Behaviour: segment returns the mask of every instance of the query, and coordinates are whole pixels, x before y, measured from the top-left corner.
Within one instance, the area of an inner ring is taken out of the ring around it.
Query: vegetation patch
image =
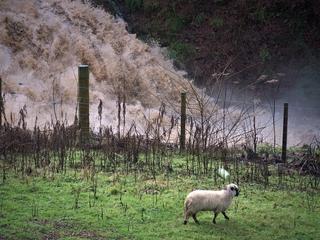
[[[132,12],[138,11],[139,10],[143,8],[143,0],[125,0],[125,6]]]
[[[182,60],[191,56],[195,53],[195,49],[190,44],[186,44],[178,41],[170,45],[169,50],[169,54],[171,58],[176,60],[179,61],[184,61]]]
[[[169,185],[162,185],[162,190],[157,189],[157,181],[146,182],[142,179],[135,181],[134,175],[121,175],[117,183],[123,187],[123,194],[108,194],[113,187],[112,183],[99,185],[94,205],[90,204],[90,182],[76,177],[83,187],[79,197],[79,207],[74,209],[74,200],[71,193],[72,185],[65,181],[65,176],[73,176],[72,171],[65,174],[58,174],[55,180],[44,179],[40,177],[32,177],[27,180],[10,173],[6,182],[1,184],[0,189],[1,199],[1,214],[0,237],[6,239],[72,239],[183,239],[187,238],[198,239],[297,239],[301,236],[305,239],[316,239],[320,234],[318,224],[320,209],[320,194],[315,192],[309,200],[309,194],[291,189],[278,190],[273,188],[262,188],[258,185],[252,184],[241,184],[240,196],[236,198],[229,211],[230,221],[225,220],[222,215],[217,217],[217,225],[212,225],[212,212],[201,212],[198,217],[200,225],[195,224],[191,219],[188,225],[183,225],[183,204],[185,196],[194,188],[219,188],[224,184],[222,178],[216,185],[211,177],[199,178],[172,176]],[[141,193],[136,191],[140,186],[159,191],[156,195],[146,191]],[[99,173],[99,182],[105,182],[109,175],[108,173]],[[32,214],[32,207],[34,198],[39,209],[36,216]],[[37,186],[36,191],[30,192],[30,184]],[[158,175],[159,182],[167,180]],[[307,204],[312,201],[312,205]]]
[[[119,5],[124,5],[123,11],[127,22],[138,36],[149,35],[158,41],[162,46],[171,46],[178,42],[182,44],[189,44],[194,49],[198,50],[194,55],[183,56],[180,60],[186,71],[197,80],[213,81],[211,77],[215,72],[223,72],[226,66],[232,62],[228,71],[232,73],[237,73],[235,79],[241,78],[245,82],[249,82],[259,77],[262,72],[268,69],[273,73],[277,73],[283,66],[292,61],[303,67],[311,61],[316,63],[319,58],[319,11],[320,7],[318,1],[296,0],[270,1],[266,0],[254,1],[247,0],[241,1],[235,1],[217,0],[213,1],[167,0],[145,0],[144,11],[132,11],[131,5],[125,4],[128,0],[121,0]],[[268,55],[260,50],[263,44],[268,47]],[[286,81],[292,82],[292,78]],[[129,0],[134,2],[140,0]],[[272,55],[272,61],[269,60]]]
[[[210,26],[214,27],[213,28],[217,29],[221,28],[224,24],[224,20],[222,18],[218,17],[215,17],[211,18],[209,22]]]

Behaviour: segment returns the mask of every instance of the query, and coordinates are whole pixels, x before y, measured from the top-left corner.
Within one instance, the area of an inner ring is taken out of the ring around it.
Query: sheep
[[[195,223],[200,224],[196,217],[196,214],[201,211],[213,211],[214,215],[212,222],[216,225],[216,217],[220,212],[224,215],[225,219],[229,220],[229,218],[225,212],[230,205],[234,196],[239,196],[239,187],[235,184],[229,184],[222,190],[217,191],[209,190],[195,190],[188,194],[185,200],[184,207],[184,224],[187,224],[188,220],[191,215],[195,222]]]

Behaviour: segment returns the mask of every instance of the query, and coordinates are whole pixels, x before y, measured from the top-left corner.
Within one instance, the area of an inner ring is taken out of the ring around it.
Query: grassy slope
[[[97,199],[94,200],[92,188],[90,181],[83,180],[79,174],[70,173],[66,175],[57,175],[54,180],[50,180],[38,177],[25,179],[11,176],[0,187],[0,239],[129,239],[273,239],[319,239],[320,235],[319,223],[320,203],[320,198],[319,194],[312,198],[306,197],[304,193],[274,190],[270,189],[264,190],[254,185],[248,185],[242,186],[241,194],[235,201],[229,211],[230,221],[226,221],[221,214],[217,219],[217,225],[211,224],[212,214],[208,212],[199,214],[200,225],[196,225],[192,220],[187,226],[183,225],[183,203],[185,195],[194,187],[203,188],[210,188],[213,184],[213,180],[208,178],[196,179],[191,177],[184,179],[176,177],[172,177],[169,182],[159,175],[156,186],[153,181],[138,177],[135,183],[134,176],[115,176],[99,173],[97,193]],[[80,187],[81,191],[79,199],[79,208],[74,209],[76,195],[73,190]],[[151,194],[155,188],[160,193],[156,195]]]

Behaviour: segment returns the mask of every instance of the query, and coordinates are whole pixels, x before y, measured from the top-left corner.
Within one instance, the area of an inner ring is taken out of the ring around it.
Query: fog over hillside
[[[90,6],[79,1],[61,1],[57,0],[41,1],[10,1],[0,2],[0,71],[3,81],[3,90],[5,94],[5,105],[7,114],[14,113],[14,119],[18,118],[17,113],[26,104],[28,126],[32,127],[36,116],[40,117],[38,123],[42,124],[56,117],[61,120],[67,119],[70,124],[73,120],[77,101],[77,65],[84,63],[90,65],[90,98],[91,110],[90,118],[92,127],[97,125],[97,108],[100,98],[103,102],[103,124],[107,126],[115,126],[117,113],[116,104],[118,95],[126,95],[127,111],[127,122],[144,120],[144,115],[154,115],[163,100],[178,101],[181,89],[188,88],[189,83],[182,76],[186,73],[174,70],[171,61],[166,58],[161,49],[155,45],[150,46],[138,40],[134,34],[129,34],[126,30],[126,23],[120,19],[116,19],[102,10]],[[56,115],[53,107],[56,102]]]
[[[96,130],[99,124],[98,109],[99,100],[103,101],[102,125],[116,127],[118,123],[117,114],[118,114],[117,103],[119,99],[126,104],[126,130],[134,122],[142,132],[147,123],[159,115],[158,110],[162,102],[166,104],[166,121],[169,126],[173,114],[178,121],[180,106],[180,91],[188,91],[188,115],[194,119],[199,118],[199,95],[205,99],[206,116],[210,121],[212,134],[220,135],[222,126],[228,136],[236,136],[252,127],[252,117],[256,113],[260,139],[272,141],[271,118],[270,98],[257,97],[249,91],[237,91],[237,85],[230,88],[226,96],[233,90],[235,94],[228,99],[223,98],[223,94],[217,95],[223,83],[212,87],[216,93],[209,98],[204,91],[195,88],[190,81],[186,79],[186,72],[177,70],[167,56],[166,49],[159,47],[157,43],[147,44],[136,38],[136,34],[129,34],[124,21],[109,14],[103,10],[78,1],[48,0],[31,0],[27,1],[13,0],[0,1],[0,75],[3,81],[3,90],[7,120],[17,123],[19,118],[19,112],[25,105],[27,127],[32,128],[37,116],[40,127],[48,122],[58,120],[73,123],[77,104],[77,67],[81,64],[88,64],[90,68],[90,124]],[[308,141],[319,132],[319,125],[316,120],[319,112],[315,110],[317,104],[312,104],[307,108],[300,109],[304,102],[317,102],[319,89],[314,89],[302,80],[307,78],[314,82],[319,77],[309,73],[313,71],[305,70],[298,78],[297,92],[291,90],[282,96],[277,95],[277,113],[276,117],[277,143],[281,143],[282,106],[283,101],[289,101],[289,144],[296,144],[304,140]],[[252,110],[253,98],[258,103],[254,114]],[[236,122],[241,118],[245,119],[241,124]],[[221,101],[230,102],[223,105]],[[301,88],[304,83],[308,85]],[[296,105],[291,109],[291,104]],[[226,124],[221,124],[224,119]]]

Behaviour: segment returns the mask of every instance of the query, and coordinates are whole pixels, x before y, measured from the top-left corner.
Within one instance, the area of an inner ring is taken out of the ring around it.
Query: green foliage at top
[[[183,18],[179,16],[171,16],[167,19],[166,24],[168,26],[168,30],[172,33],[176,33],[181,31],[186,25],[186,20]]]
[[[219,4],[224,5],[222,4],[227,4],[228,1],[226,0],[215,0],[213,1],[217,4]]]
[[[224,54],[228,52],[233,56],[237,56],[237,60],[231,65],[235,72],[242,72],[245,79],[247,74],[243,69],[250,65],[261,61],[265,63],[253,68],[250,74],[259,74],[265,70],[276,71],[277,67],[291,60],[295,60],[303,66],[307,64],[319,55],[317,50],[319,35],[319,14],[317,1],[285,0],[271,2],[266,0],[258,1],[238,1],[216,0],[207,1],[193,0],[144,0],[143,11],[131,11],[128,18],[138,35],[149,35],[157,40],[162,46],[171,46],[177,41],[184,43],[192,44],[194,48],[199,49],[193,57],[182,61],[182,66],[192,75],[198,75],[197,79],[209,79],[212,73],[207,69],[215,69],[222,72],[228,61]],[[265,44],[269,49],[262,48]],[[243,78],[241,73],[238,78]],[[130,0],[134,2],[139,0]]]
[[[188,58],[194,54],[195,52],[195,50],[192,45],[185,43],[177,41],[173,43],[172,43],[169,48],[169,56],[173,59],[177,60],[178,61],[182,61]]]
[[[192,24],[199,27],[200,26],[203,24],[206,18],[206,15],[202,12],[200,13],[194,17],[193,22],[192,20]]]
[[[224,20],[222,18],[218,17],[214,17],[210,19],[209,24],[211,26],[215,28],[221,28],[224,24]]]
[[[143,4],[144,6],[144,10],[147,12],[154,12],[159,10],[160,8],[160,3],[159,1],[149,0],[144,0]]]
[[[125,3],[126,7],[131,11],[129,12],[134,12],[139,10],[143,8],[144,2],[143,0],[125,0]]]
[[[260,7],[262,8],[257,8],[255,12],[253,14],[254,19],[260,23],[265,23],[267,20],[267,12],[265,7]]]

